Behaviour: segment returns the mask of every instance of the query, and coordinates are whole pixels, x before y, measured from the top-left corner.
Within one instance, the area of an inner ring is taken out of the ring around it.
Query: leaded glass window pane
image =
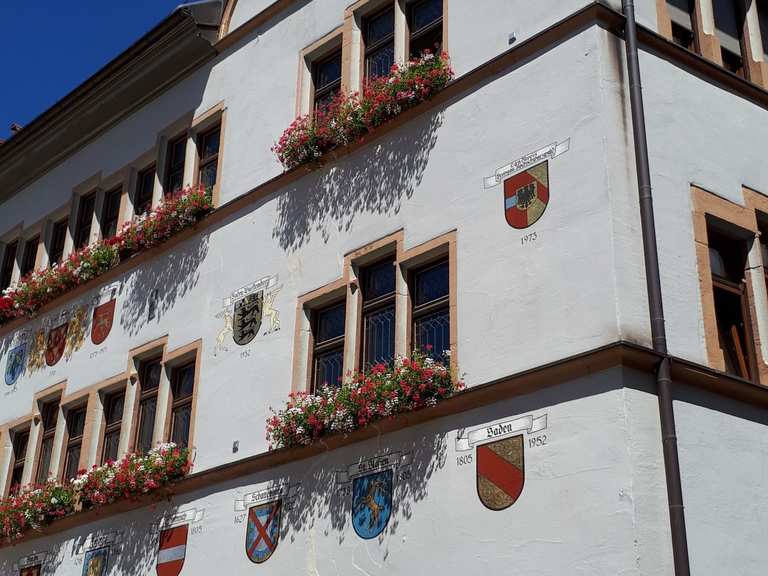
[[[379,363],[390,363],[394,357],[395,306],[389,306],[372,312],[365,316],[364,329],[364,364],[366,368]]]
[[[414,323],[414,336],[416,348],[437,360],[443,360],[445,351],[450,351],[450,317],[449,310],[446,308],[419,318]]]
[[[188,446],[191,417],[191,404],[187,404],[178,408],[174,409],[172,425],[172,436],[171,441],[179,446],[184,447]]]
[[[54,438],[50,437],[43,440],[41,451],[41,455],[37,473],[36,482],[40,484],[45,482],[47,480],[49,471]]]
[[[120,436],[120,430],[107,433],[104,439],[104,444],[102,460],[104,462],[117,460]]]
[[[154,429],[154,425],[157,399],[155,396],[142,401],[140,408],[139,429],[137,437],[137,450],[141,453],[147,453],[152,447],[152,441]]]
[[[364,26],[366,50],[365,60],[366,68],[366,78],[372,79],[389,74],[394,61],[394,8],[389,8],[367,19]]]
[[[67,449],[64,473],[64,480],[66,481],[76,478],[78,470],[81,448],[81,444],[77,444]]]
[[[318,387],[326,385],[331,386],[336,386],[340,384],[343,374],[343,348],[336,349],[321,353],[316,353],[315,358],[315,386]]]

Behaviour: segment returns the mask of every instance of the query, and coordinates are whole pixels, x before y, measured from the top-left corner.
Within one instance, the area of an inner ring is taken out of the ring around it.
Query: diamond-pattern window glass
[[[443,360],[446,351],[450,351],[450,315],[449,292],[449,261],[445,259],[426,266],[415,271],[412,276],[413,312],[413,342],[414,348],[420,350],[437,360]]]
[[[343,376],[343,360],[345,325],[345,311],[346,303],[342,301],[317,311],[314,316],[314,367],[313,384],[315,388],[326,386],[338,386]]]

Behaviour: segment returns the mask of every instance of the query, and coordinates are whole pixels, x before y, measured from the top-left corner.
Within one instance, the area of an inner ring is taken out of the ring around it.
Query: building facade
[[[373,574],[413,574],[427,570],[450,574],[674,574],[668,493],[655,372],[662,358],[652,340],[621,2],[405,0],[227,0],[185,4],[85,83],[0,146],[0,288],[13,287],[30,272],[59,264],[82,247],[111,236],[182,187],[203,185],[210,190],[214,210],[199,222],[46,304],[31,318],[17,318],[0,327],[0,490],[6,498],[32,483],[73,478],[77,471],[170,441],[192,448],[193,469],[167,499],[130,500],[69,516],[0,548],[2,574]],[[768,520],[768,298],[764,231],[768,225],[768,171],[763,143],[768,140],[768,4],[757,0],[636,1],[648,141],[690,574],[763,574]],[[446,355],[467,389],[431,408],[398,416],[305,447],[270,450],[264,423],[294,393],[427,346]],[[437,95],[315,163],[284,171],[271,149],[289,123],[433,46],[447,53],[456,78]],[[362,520],[356,512],[364,502],[372,503]]]

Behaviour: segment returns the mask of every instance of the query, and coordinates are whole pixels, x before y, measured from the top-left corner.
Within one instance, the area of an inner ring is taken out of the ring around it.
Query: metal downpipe
[[[636,164],[644,257],[653,349],[664,356],[657,369],[656,379],[662,440],[675,576],[690,576],[689,561],[674,413],[670,364],[667,347],[653,204],[645,119],[638,51],[637,29],[633,0],[622,0],[622,6],[625,17],[625,41]]]

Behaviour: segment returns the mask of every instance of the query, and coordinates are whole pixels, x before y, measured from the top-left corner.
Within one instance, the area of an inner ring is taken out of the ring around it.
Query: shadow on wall
[[[199,267],[208,254],[209,235],[203,234],[190,239],[148,264],[134,268],[128,280],[130,284],[122,301],[120,320],[121,327],[131,336],[136,336],[149,321],[157,322],[181,299],[196,286],[199,280]]]
[[[407,129],[398,129],[395,134],[367,146],[362,154],[356,154],[300,180],[279,197],[276,224],[272,234],[285,251],[295,251],[307,243],[313,231],[319,233],[323,242],[327,242],[333,228],[345,233],[351,229],[356,215],[363,213],[391,215],[399,212],[403,200],[411,197],[419,184],[437,139],[437,133],[443,121],[443,112],[436,112],[417,119],[410,123]]]

